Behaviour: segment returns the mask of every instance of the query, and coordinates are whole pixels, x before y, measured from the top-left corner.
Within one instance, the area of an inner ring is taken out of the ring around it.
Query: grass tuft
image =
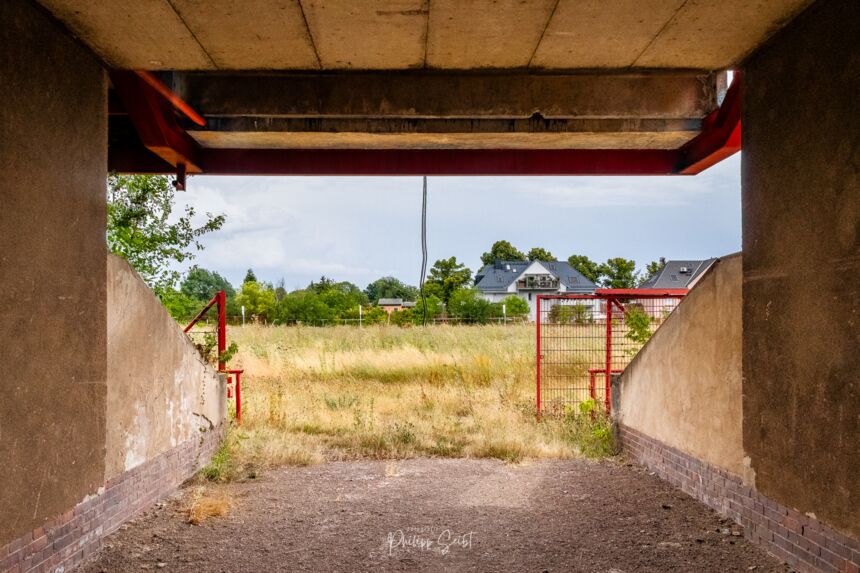
[[[220,517],[226,515],[232,507],[232,498],[227,494],[223,492],[210,492],[204,487],[199,487],[194,492],[185,510],[187,518],[187,522],[193,525],[199,525],[206,520],[213,517]]]

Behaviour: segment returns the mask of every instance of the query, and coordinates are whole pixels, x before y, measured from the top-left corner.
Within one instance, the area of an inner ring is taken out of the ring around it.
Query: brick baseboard
[[[66,512],[48,521],[44,525],[0,548],[0,572],[9,573],[51,572],[56,573],[68,572],[101,548],[103,538],[118,528],[121,524],[173,491],[209,460],[223,439],[223,428],[202,433],[200,438],[190,440],[108,481],[98,493]]]
[[[743,527],[745,538],[763,547],[772,554],[800,571],[836,573],[860,573],[860,543],[812,518],[784,506],[743,484],[740,477],[720,468],[715,467],[627,426],[619,425],[618,429],[622,447],[631,459],[646,466],[662,478]]]

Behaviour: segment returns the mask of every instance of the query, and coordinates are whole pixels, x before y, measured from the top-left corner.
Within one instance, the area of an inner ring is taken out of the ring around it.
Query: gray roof
[[[513,282],[517,280],[534,261],[497,261],[493,264],[484,266],[475,276],[475,286],[481,291],[487,293],[504,293]],[[567,292],[580,293],[591,293],[598,287],[565,261],[538,261],[566,287]]]
[[[403,306],[403,299],[399,298],[382,298],[378,300],[378,306]]]
[[[680,288],[687,288],[717,260],[714,258],[703,260],[677,260],[667,261],[664,267],[655,275],[642,284],[639,288],[675,289]]]

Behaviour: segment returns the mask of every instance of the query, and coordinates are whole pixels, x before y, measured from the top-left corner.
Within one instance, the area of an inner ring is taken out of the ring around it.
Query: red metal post
[[[228,398],[231,397],[231,387],[236,401],[236,415],[237,423],[241,424],[242,413],[241,396],[241,376],[244,371],[242,370],[226,370],[225,372],[228,376]]]
[[[537,294],[536,301],[536,327],[537,331],[536,356],[536,398],[537,418],[540,419],[541,411],[541,306],[542,296]]]
[[[607,298],[606,301],[606,352],[605,375],[605,402],[606,410],[608,413],[610,406],[610,381],[612,366],[612,313],[613,299]]]
[[[595,377],[596,373],[594,369],[589,369],[589,392],[590,398],[594,399],[596,396],[596,382]]]
[[[219,371],[224,371],[226,366],[222,356],[226,349],[226,296],[225,291],[221,290],[216,294],[218,310],[218,339],[217,343],[218,347],[218,367]]]
[[[237,423],[241,424],[242,419],[241,400],[241,377],[242,371],[235,371],[235,385],[236,407],[236,415]]]

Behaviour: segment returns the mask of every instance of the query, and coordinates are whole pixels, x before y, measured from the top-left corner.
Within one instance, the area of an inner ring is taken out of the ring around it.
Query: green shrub
[[[576,409],[569,405],[565,407],[565,414],[561,421],[563,437],[584,455],[590,458],[598,458],[610,456],[615,453],[615,446],[611,418],[600,403],[593,399],[582,401]]]
[[[225,439],[211,459],[209,463],[200,470],[201,477],[208,481],[225,481],[231,478],[234,471],[234,464],[232,459],[230,450],[229,439]]]
[[[625,321],[627,328],[626,337],[630,340],[638,344],[643,345],[649,340],[652,334],[651,325],[651,319],[640,305],[630,304],[625,310]]]

